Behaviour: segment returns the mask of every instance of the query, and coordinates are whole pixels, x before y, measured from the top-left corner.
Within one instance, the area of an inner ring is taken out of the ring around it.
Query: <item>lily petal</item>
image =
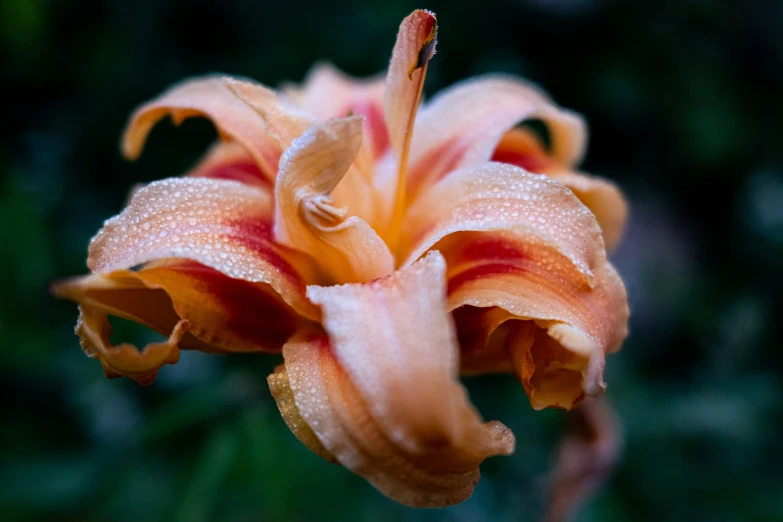
[[[602,231],[607,250],[614,250],[620,242],[628,215],[628,205],[624,196],[618,187],[612,182],[604,178],[593,176],[580,172],[564,170],[553,170],[546,173],[550,178],[562,183],[572,190],[579,200],[593,212]]]
[[[533,173],[543,173],[569,187],[574,193],[594,214],[602,230],[607,249],[613,249],[619,242],[628,212],[628,206],[624,197],[615,184],[608,180],[578,172],[560,164],[547,153],[539,139],[530,132],[516,127],[505,134],[493,153],[492,160],[519,166]]]
[[[402,21],[387,74],[386,87],[385,115],[392,148],[400,157],[405,155],[412,136],[414,123],[421,96],[428,63],[435,51],[437,32],[437,23],[434,14],[425,10],[416,10]]]
[[[169,338],[165,342],[148,344],[142,352],[132,345],[125,343],[118,346],[112,345],[110,340],[111,328],[106,314],[99,309],[87,306],[79,306],[80,314],[75,332],[79,335],[83,351],[90,357],[97,357],[103,366],[105,375],[109,378],[128,376],[141,385],[147,385],[154,381],[160,368],[167,364],[176,364],[179,360],[178,344],[187,330],[187,321],[181,321],[174,327]]]
[[[213,269],[188,261],[172,260],[136,271],[120,270],[104,274],[93,274],[56,283],[53,290],[56,295],[80,303],[82,315],[77,331],[88,354],[99,357],[109,376],[129,376],[143,384],[151,383],[161,366],[177,362],[178,348],[193,349],[212,353],[278,351],[301,324],[297,314],[281,300],[268,284],[252,283],[228,277]],[[168,343],[148,347],[141,351],[129,346],[113,348],[108,340],[111,328],[106,315],[116,316],[140,323],[170,338]]]
[[[189,177],[174,178],[152,183],[139,190],[123,212],[108,221],[90,243],[88,265],[93,272],[104,273],[128,269],[148,262],[172,258],[188,259],[214,269],[227,276],[251,282],[269,284],[289,306],[305,317],[317,320],[319,313],[303,294],[306,281],[316,281],[308,260],[272,243],[272,198],[269,192],[233,181]]]
[[[514,447],[513,434],[499,422],[482,423],[457,378],[458,354],[455,336],[445,303],[445,262],[439,254],[432,253],[418,263],[372,283],[309,288],[308,294],[314,302],[321,304],[328,337],[316,334],[294,339],[284,347],[285,366],[298,410],[323,446],[339,463],[367,479],[382,492],[394,499],[411,506],[434,507],[458,503],[470,495],[479,477],[478,465],[488,456],[510,454]]]
[[[263,119],[268,134],[277,141],[280,150],[286,150],[295,139],[301,135],[306,129],[318,123],[317,119],[289,104],[274,91],[262,85],[252,82],[229,77],[225,77],[223,81],[228,89],[257,113]]]
[[[314,66],[307,75],[301,87],[285,86],[283,92],[305,110],[320,120],[351,115],[360,115],[365,117],[363,124],[363,133],[369,152],[374,160],[381,156],[389,147],[389,136],[384,118],[384,98],[386,87],[386,81],[384,76],[365,78],[355,78],[347,75],[328,63],[321,63]]]
[[[286,104],[276,93],[258,84],[234,79],[226,79],[227,85],[244,101],[256,110],[266,120],[268,133],[277,140],[281,150],[286,150],[309,128],[318,124],[316,120]],[[376,196],[372,181],[373,158],[367,157],[364,166],[361,161],[362,148],[360,148],[352,163],[331,192],[336,207],[347,207],[349,215],[358,217],[373,225],[377,220]],[[363,122],[363,128],[367,129],[367,116]]]
[[[593,268],[605,258],[601,233],[594,217],[586,207],[579,202],[570,190],[545,176],[531,174],[515,166],[497,163],[486,163],[453,172],[430,189],[413,204],[406,215],[403,229],[405,233],[402,244],[407,266],[441,240],[452,233],[475,231],[509,231],[534,243],[549,245],[571,262],[584,281],[592,285]]]
[[[277,171],[277,166],[281,151],[275,140],[267,134],[264,122],[255,111],[237,97],[225,84],[223,77],[215,76],[189,80],[174,86],[155,99],[139,107],[131,117],[124,134],[122,144],[123,153],[129,160],[135,160],[141,153],[148,134],[157,122],[169,114],[177,125],[188,117],[203,116],[211,119],[224,139],[230,139],[243,145],[255,160],[268,179],[273,180]]]
[[[593,286],[588,286],[572,264],[555,250],[508,233],[495,232],[458,234],[438,244],[449,264],[449,302],[455,313],[464,352],[463,367],[468,373],[481,373],[489,371],[514,371],[522,382],[534,408],[557,407],[572,409],[585,397],[600,394],[603,390],[602,374],[605,355],[618,350],[627,333],[628,308],[625,288],[613,267],[606,260],[595,267]]]
[[[285,422],[294,435],[309,449],[329,462],[338,462],[335,458],[322,444],[315,433],[305,421],[296,403],[294,393],[287,370],[285,365],[279,365],[272,374],[268,376],[267,380],[273,397]]]
[[[452,173],[430,189],[411,207],[406,223],[409,264],[430,248],[442,251],[449,267],[449,304],[453,311],[465,306],[481,309],[499,308],[505,311],[470,316],[470,310],[460,311],[458,326],[465,353],[465,371],[470,372],[514,370],[523,382],[535,408],[554,406],[573,408],[586,395],[595,395],[603,390],[602,375],[604,355],[618,348],[627,333],[628,308],[625,288],[606,258],[600,231],[594,217],[566,187],[544,176],[531,174],[510,165],[490,163]],[[545,330],[552,341],[525,326],[513,325],[521,320],[534,322],[537,328]]]
[[[394,267],[394,259],[386,244],[364,220],[355,216],[347,217],[347,209],[333,207],[334,200],[330,194],[349,168],[360,147],[362,136],[362,117],[334,119],[310,128],[294,141],[282,157],[276,186],[275,239],[281,243],[297,249],[318,259],[320,265],[333,280],[338,282],[367,281],[390,274]]]
[[[549,128],[552,140],[552,155],[561,164],[571,166],[582,158],[586,145],[587,134],[583,120],[576,114],[556,107],[544,93],[531,85],[514,78],[498,76],[490,76],[460,83],[442,92],[430,101],[417,121],[411,152],[411,165],[408,177],[408,194],[414,196],[452,171],[461,167],[488,161],[505,132],[523,120],[534,118],[542,119]]]
[[[242,183],[259,187],[268,191],[271,189],[271,182],[263,173],[250,153],[238,142],[225,142],[221,141],[213,145],[207,153],[187,175],[191,177],[198,177],[237,181]]]
[[[437,23],[434,14],[425,10],[416,10],[401,23],[387,74],[385,109],[385,116],[391,147],[396,159],[397,174],[391,193],[395,195],[388,234],[391,244],[396,244],[405,207],[406,186],[409,150],[414,130],[414,123],[422,94],[428,63],[434,54],[437,41]]]

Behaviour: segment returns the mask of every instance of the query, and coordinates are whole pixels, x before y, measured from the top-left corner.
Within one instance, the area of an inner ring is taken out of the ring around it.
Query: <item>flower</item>
[[[386,79],[352,80],[328,66],[316,67],[303,86],[274,91],[242,79],[210,77],[186,81],[139,108],[131,118],[121,144],[126,157],[135,160],[154,124],[169,114],[176,123],[196,115],[212,119],[222,139],[187,176],[154,182],[136,191],[124,211],[106,222],[91,242],[87,264],[92,274],[55,284],[55,294],[78,302],[81,314],[76,329],[86,354],[99,359],[108,377],[126,376],[148,385],[163,365],[177,363],[180,348],[214,352],[282,352],[284,361],[267,380],[288,427],[310,450],[363,476],[387,496],[412,506],[442,506],[460,502],[472,493],[484,458],[513,453],[515,436],[499,421],[483,422],[458,379],[459,373],[514,372],[536,408],[574,408],[586,396],[602,393],[604,356],[618,349],[626,335],[628,311],[625,287],[606,257],[604,242],[616,243],[625,214],[625,200],[611,183],[572,171],[584,152],[586,131],[581,118],[554,105],[542,92],[514,78],[494,77],[470,80],[438,95],[417,114],[428,63],[436,50],[436,16],[420,9],[402,21]],[[133,320],[169,337],[143,349],[110,343],[109,315]],[[518,122],[538,118],[550,130],[551,148]]]

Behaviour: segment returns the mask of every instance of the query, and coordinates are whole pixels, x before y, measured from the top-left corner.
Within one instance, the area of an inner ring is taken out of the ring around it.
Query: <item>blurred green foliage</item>
[[[215,136],[204,120],[158,126],[141,160],[129,165],[120,159],[116,142],[131,109],[181,78],[216,71],[252,77],[271,85],[302,78],[313,60],[328,59],[357,76],[385,68],[399,21],[415,7],[429,7],[439,15],[440,43],[426,86],[427,94],[472,74],[498,70],[523,75],[544,86],[559,103],[584,114],[593,129],[585,170],[614,178],[630,196],[633,214],[624,244],[613,257],[628,284],[632,309],[632,337],[608,365],[609,396],[622,415],[626,439],[623,461],[613,479],[578,518],[583,521],[783,520],[782,370],[783,214],[783,2],[679,0],[652,2],[609,0],[522,0],[490,6],[473,2],[294,2],[236,1],[0,0],[0,75],[3,108],[0,123],[0,321],[4,349],[0,364],[0,392],[4,398],[0,434],[0,516],[1,520],[230,521],[261,520],[536,520],[552,449],[564,429],[564,413],[532,412],[518,382],[496,377],[468,380],[471,396],[487,418],[498,418],[516,431],[519,449],[513,457],[488,461],[475,495],[462,505],[439,511],[414,511],[388,501],[359,478],[310,454],[286,429],[266,388],[265,377],[277,362],[274,357],[183,355],[181,364],[165,369],[154,386],[142,388],[127,380],[106,381],[97,363],[84,357],[72,332],[76,309],[47,295],[49,281],[84,272],[85,245],[104,219],[119,211],[131,184],[181,174]],[[125,337],[142,344],[147,333],[122,327]]]

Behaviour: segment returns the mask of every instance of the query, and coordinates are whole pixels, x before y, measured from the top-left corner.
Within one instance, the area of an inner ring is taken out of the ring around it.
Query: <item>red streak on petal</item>
[[[464,285],[473,281],[497,275],[506,274],[519,274],[524,272],[524,269],[519,266],[506,262],[492,262],[475,266],[450,277],[448,281],[448,294],[452,293]]]
[[[219,165],[198,176],[218,179],[233,180],[252,185],[261,186],[271,186],[270,180],[261,170],[255,162],[249,158]]]
[[[460,263],[480,261],[490,262],[493,261],[511,263],[530,258],[525,252],[509,242],[501,239],[491,237],[474,239],[459,249],[459,254],[453,258],[453,262]]]
[[[454,138],[427,152],[416,164],[411,166],[411,172],[409,176],[409,192],[415,194],[426,179],[432,177],[431,182],[434,183],[445,177],[457,166],[463,157],[467,149],[458,138]]]
[[[541,173],[553,166],[552,161],[544,155],[497,149],[493,155],[492,160],[497,162],[506,163],[518,166],[529,172],[536,173]]]
[[[363,125],[364,134],[369,137],[369,142],[373,152],[374,157],[379,158],[390,146],[389,136],[382,107],[370,100],[360,100],[353,104],[349,112],[354,114],[363,115],[365,118]]]
[[[296,329],[297,323],[294,313],[280,301],[255,284],[241,280],[228,277],[215,270],[196,263],[190,263],[178,269],[194,274],[206,287],[206,292],[216,300],[228,316],[224,327],[240,337],[260,346],[271,347],[282,346]]]
[[[231,221],[225,223],[231,230],[226,234],[232,241],[244,246],[257,254],[267,262],[278,269],[284,276],[300,285],[304,286],[304,281],[292,266],[280,253],[280,248],[273,243],[272,234],[272,222],[269,216],[254,216]]]

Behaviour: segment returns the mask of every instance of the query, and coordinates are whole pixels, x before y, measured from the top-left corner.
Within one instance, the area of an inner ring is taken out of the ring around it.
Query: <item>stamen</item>
[[[333,228],[341,224],[347,216],[348,212],[346,207],[333,207],[333,199],[331,195],[315,195],[306,198],[302,203],[302,208],[304,216],[308,223],[316,228],[321,230],[329,228]]]

